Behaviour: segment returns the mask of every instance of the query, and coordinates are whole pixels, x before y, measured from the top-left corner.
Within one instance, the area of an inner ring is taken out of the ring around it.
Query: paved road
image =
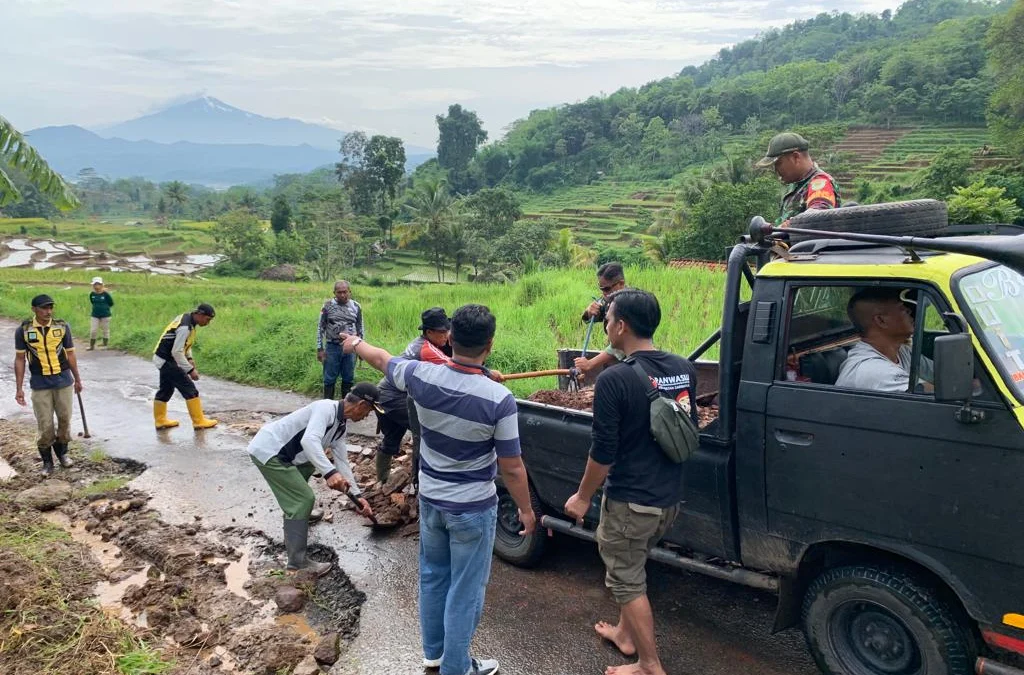
[[[208,524],[256,527],[279,539],[280,516],[273,498],[245,454],[245,437],[223,427],[197,433],[186,425],[187,413],[179,396],[170,405],[172,415],[183,421],[183,427],[158,433],[152,428],[151,403],[157,378],[153,365],[143,359],[113,351],[83,352],[79,354],[90,432],[109,454],[144,461],[149,467],[132,485],[154,495],[153,504],[169,522],[191,521],[198,514]],[[593,545],[558,536],[540,570],[520,570],[495,560],[484,617],[474,646],[478,654],[500,659],[507,675],[599,675],[605,666],[625,661],[593,635],[593,622],[616,617],[616,609],[603,587],[603,568]],[[659,642],[669,675],[731,675],[750,672],[762,675],[812,675],[816,672],[798,631],[769,635],[774,596],[650,563],[650,594],[655,612]],[[332,672],[336,675],[420,675],[416,602],[417,539],[375,535],[353,514],[341,513],[334,523],[314,527],[315,538],[337,551],[341,565],[367,597],[358,638]],[[288,412],[310,400],[294,394],[245,386],[205,377],[198,384],[210,415],[227,410]],[[0,418],[32,417],[13,402],[13,340],[0,338]],[[16,323],[0,319],[0,335],[12,336]],[[365,422],[352,431],[372,434]]]

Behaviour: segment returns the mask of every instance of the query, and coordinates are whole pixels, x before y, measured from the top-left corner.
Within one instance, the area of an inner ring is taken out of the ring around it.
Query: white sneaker
[[[474,659],[471,660],[471,667],[466,675],[496,675],[499,670],[499,663],[497,660],[489,659]]]
[[[440,668],[442,662],[442,658],[433,659],[429,659],[424,656],[423,663],[423,668]]]

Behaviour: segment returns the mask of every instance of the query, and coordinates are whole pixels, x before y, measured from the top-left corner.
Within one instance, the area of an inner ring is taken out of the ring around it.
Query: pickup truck
[[[685,494],[678,519],[649,557],[660,562],[778,593],[774,631],[801,624],[809,649],[822,672],[837,675],[965,675],[972,673],[1019,675],[1024,640],[1024,235],[947,236],[945,204],[923,200],[802,213],[783,231],[755,218],[749,233],[728,254],[721,328],[687,355],[698,367],[698,400],[703,410],[700,449],[685,465]],[[596,496],[581,528],[566,518],[561,509],[582,478],[590,444],[592,413],[523,400],[518,401],[522,448],[539,525],[536,533],[522,538],[515,505],[500,485],[496,555],[518,566],[539,565],[548,533],[553,531],[593,540],[601,495]],[[871,286],[897,287],[915,316],[910,382],[918,383],[926,363],[933,381],[899,394],[836,387],[841,362],[859,337],[847,314],[847,301],[856,290]],[[700,359],[717,346],[718,361]],[[686,354],[681,344],[661,347]]]

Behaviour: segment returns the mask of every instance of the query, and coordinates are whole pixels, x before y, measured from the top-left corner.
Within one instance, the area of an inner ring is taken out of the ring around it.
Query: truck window
[[[856,289],[850,286],[814,286],[804,285],[791,290],[791,309],[786,336],[786,360],[781,377],[788,381],[834,384],[849,345],[856,340],[856,332],[847,315],[847,303]]]

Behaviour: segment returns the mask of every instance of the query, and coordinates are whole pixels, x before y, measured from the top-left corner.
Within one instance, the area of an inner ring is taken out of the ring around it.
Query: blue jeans
[[[442,658],[441,675],[466,675],[471,668],[470,643],[482,614],[486,587],[489,577],[497,514],[496,505],[479,512],[451,514],[420,500],[420,618],[424,655],[428,659]]]
[[[334,385],[340,375],[343,385],[352,385],[354,381],[356,361],[356,354],[344,354],[341,345],[331,342],[326,342],[326,357],[323,364],[323,385],[328,386]]]

